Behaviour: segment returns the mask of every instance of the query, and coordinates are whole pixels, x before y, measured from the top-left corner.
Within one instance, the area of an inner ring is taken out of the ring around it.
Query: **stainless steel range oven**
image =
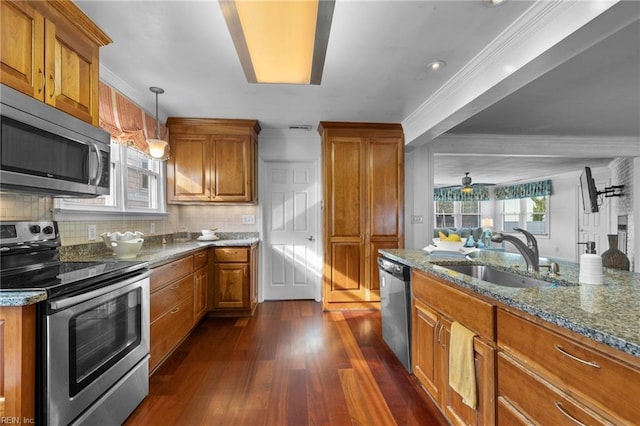
[[[43,290],[47,292],[47,300],[38,304],[37,332],[38,340],[36,373],[37,379],[37,423],[42,425],[97,424],[121,424],[148,393],[149,323],[149,273],[146,262],[128,261],[96,262],[60,262],[58,252],[59,238],[55,222],[0,222],[0,232],[3,290]]]

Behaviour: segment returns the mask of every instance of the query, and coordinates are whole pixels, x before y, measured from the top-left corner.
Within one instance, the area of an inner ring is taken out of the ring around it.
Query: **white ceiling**
[[[509,0],[502,7],[484,7],[482,0],[408,1],[336,1],[322,82],[320,86],[264,85],[247,83],[218,3],[214,1],[110,1],[82,0],[76,2],[115,42],[101,49],[101,77],[152,112],[155,99],[148,86],[159,86],[166,90],[160,97],[161,117],[178,116],[258,119],[263,129],[280,129],[299,124],[309,124],[315,129],[319,121],[403,122],[435,95],[532,6],[536,1]],[[640,26],[638,21],[449,130],[450,134],[496,134],[623,137],[640,138]],[[485,155],[471,159],[439,154],[436,169],[436,184],[458,184],[464,171],[471,171],[475,181],[512,181],[530,178],[535,173],[555,174],[586,164],[584,159],[570,157],[513,159]],[[445,60],[448,65],[440,72],[429,72],[425,66],[433,60]],[[590,165],[608,163],[608,157],[588,159]],[[485,164],[474,172],[460,164]]]

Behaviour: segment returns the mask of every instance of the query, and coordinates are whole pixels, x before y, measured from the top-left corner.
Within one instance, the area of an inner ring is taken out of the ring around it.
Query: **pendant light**
[[[157,87],[151,87],[148,89],[156,95],[156,114],[155,139],[146,139],[149,147],[149,152],[150,156],[156,159],[166,159],[165,154],[168,143],[164,140],[160,139],[159,134],[158,103],[158,95],[164,93],[164,89]]]

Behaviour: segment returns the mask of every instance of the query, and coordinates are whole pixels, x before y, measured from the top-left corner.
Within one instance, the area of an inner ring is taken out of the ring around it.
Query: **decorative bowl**
[[[434,238],[433,241],[438,250],[449,251],[454,251],[456,252],[461,250],[464,246],[466,242],[467,238],[462,238],[461,241],[441,241],[440,238]]]
[[[144,240],[143,238],[138,238],[134,239],[120,241],[112,241],[111,246],[115,254],[118,259],[131,259],[136,258],[143,244]]]
[[[142,232],[136,231],[135,232],[127,231],[123,233],[115,231],[117,232],[105,232],[101,234],[101,236],[105,244],[108,248],[112,248],[111,242],[118,241],[124,241],[141,238],[144,236]]]

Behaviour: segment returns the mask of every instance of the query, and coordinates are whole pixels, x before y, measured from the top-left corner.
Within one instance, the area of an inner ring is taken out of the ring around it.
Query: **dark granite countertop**
[[[522,257],[517,254],[483,250],[477,250],[468,257],[452,257],[429,255],[426,251],[418,249],[388,249],[379,251],[383,256],[449,281],[472,291],[528,313],[629,354],[640,357],[640,273],[605,269],[603,285],[578,284],[579,264],[560,261],[560,277],[550,279],[546,270],[536,273],[528,273]],[[507,270],[517,266],[519,273],[551,282],[549,287],[531,288],[515,288],[499,286],[446,269],[446,265],[463,263],[488,265]],[[547,263],[543,258],[540,263]]]
[[[250,246],[259,242],[259,238],[253,233],[230,235],[226,238],[212,241],[206,241],[190,240],[186,242],[177,242],[171,241],[165,245],[159,243],[145,244],[135,260],[147,261],[151,268],[164,264],[184,256],[191,252],[210,247]],[[0,306],[25,306],[46,300],[46,293],[42,291],[13,291],[0,289]],[[67,248],[62,260],[69,261],[114,261],[113,253],[105,249],[97,253],[79,248]]]

